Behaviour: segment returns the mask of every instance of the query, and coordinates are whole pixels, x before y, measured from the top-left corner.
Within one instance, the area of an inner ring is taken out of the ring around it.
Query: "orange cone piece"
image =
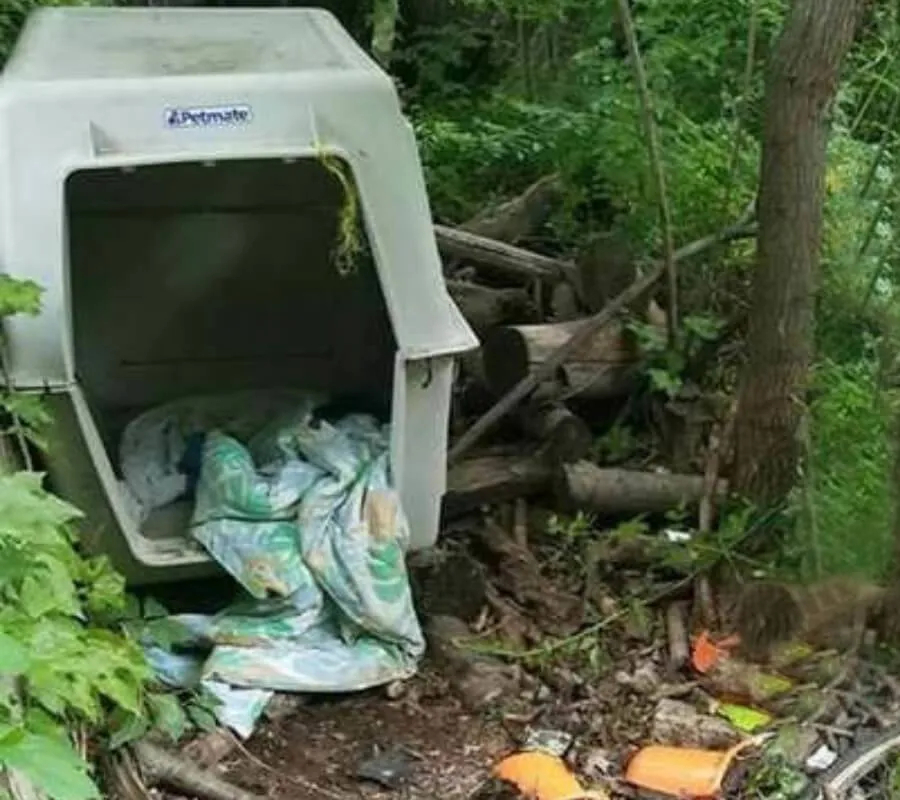
[[[741,751],[755,743],[751,738],[726,751],[717,751],[678,747],[652,746],[641,749],[629,762],[625,777],[628,782],[641,788],[675,797],[702,800],[716,797],[720,791],[722,783],[735,756]]]
[[[527,800],[587,800],[591,798],[602,800],[607,796],[602,793],[585,790],[561,758],[541,751],[526,751],[509,756],[494,767],[494,776],[515,785]]]

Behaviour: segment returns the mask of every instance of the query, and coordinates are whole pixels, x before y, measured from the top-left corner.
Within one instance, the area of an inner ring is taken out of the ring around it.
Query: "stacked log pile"
[[[641,350],[627,323],[634,318],[665,331],[667,317],[649,294],[664,268],[659,264],[641,276],[627,244],[614,236],[598,237],[572,259],[538,253],[525,246],[560,201],[560,183],[554,175],[537,182],[519,197],[456,228],[436,224],[436,240],[444,261],[447,290],[480,339],[481,349],[462,359],[456,397],[455,432],[462,434],[452,442],[445,515],[451,517],[519,497],[554,493],[556,505],[566,510],[606,514],[660,513],[675,507],[696,506],[709,491],[702,476],[627,470],[598,464],[590,457],[597,434],[611,423],[609,409],[638,390],[643,372]],[[679,250],[675,258],[684,258],[746,233],[746,221]],[[508,432],[506,448],[485,450],[482,437],[492,428]],[[725,492],[725,485],[716,485],[715,494]]]

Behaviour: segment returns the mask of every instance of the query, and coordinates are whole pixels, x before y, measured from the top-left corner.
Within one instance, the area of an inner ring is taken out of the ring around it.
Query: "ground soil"
[[[398,798],[466,798],[484,781],[494,763],[512,748],[512,739],[500,719],[466,713],[445,682],[432,668],[426,668],[423,675],[410,681],[402,698],[392,701],[380,690],[347,697],[315,699],[303,707],[296,715],[273,726],[262,728],[246,745],[253,758],[239,753],[225,765],[227,778],[259,795],[274,798]],[[404,786],[395,791],[356,777],[361,764],[380,752],[397,750],[410,766],[410,775]]]

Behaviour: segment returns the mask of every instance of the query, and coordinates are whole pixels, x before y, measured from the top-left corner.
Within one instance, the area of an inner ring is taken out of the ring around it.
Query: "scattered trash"
[[[608,750],[601,748],[593,748],[582,754],[579,760],[582,774],[588,778],[595,781],[608,779],[618,772],[618,767],[617,761]]]
[[[717,795],[735,757],[740,753],[757,743],[750,738],[725,751],[654,745],[642,748],[629,761],[625,776],[626,781],[635,786],[646,790],[680,798],[710,798]]]
[[[417,760],[405,748],[392,748],[376,755],[360,764],[356,771],[356,777],[361,780],[370,781],[390,790],[401,790],[411,777]]]
[[[693,669],[700,674],[704,674],[708,672],[721,661],[730,656],[731,651],[738,646],[740,639],[736,636],[729,636],[717,642],[713,641],[706,630],[693,638],[691,660]]]
[[[745,706],[728,703],[717,704],[716,712],[727,720],[736,728],[745,733],[754,733],[770,724],[774,717],[766,712]]]
[[[605,792],[585,789],[560,757],[541,751],[520,752],[508,757],[495,766],[493,773],[494,777],[513,785],[526,798],[532,800],[608,800],[608,796]]]
[[[521,749],[523,751],[542,751],[561,758],[565,756],[571,747],[574,740],[573,736],[565,731],[545,729],[536,729],[528,728]]]
[[[838,754],[826,745],[822,744],[807,760],[805,766],[811,771],[819,772],[827,769],[838,759]]]
[[[667,541],[671,543],[685,543],[690,542],[693,538],[693,533],[689,531],[668,528],[670,529],[664,529],[663,534]]]

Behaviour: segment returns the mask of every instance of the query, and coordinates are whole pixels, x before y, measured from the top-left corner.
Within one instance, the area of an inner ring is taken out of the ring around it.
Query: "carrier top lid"
[[[365,72],[370,77],[385,76],[329,12],[318,9],[180,8],[101,8],[67,7],[45,8],[32,14],[4,72],[5,79],[31,81],[73,81],[212,75],[264,74],[310,72]]]

